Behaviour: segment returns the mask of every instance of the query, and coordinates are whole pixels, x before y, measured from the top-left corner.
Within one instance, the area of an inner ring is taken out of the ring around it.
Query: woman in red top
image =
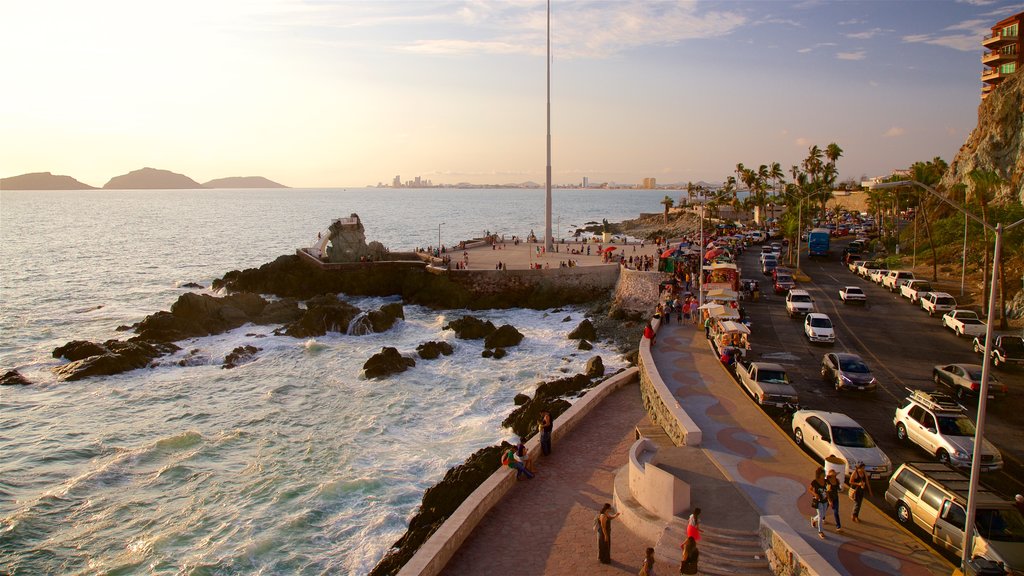
[[[643,337],[650,341],[650,346],[653,347],[655,343],[655,338],[656,334],[654,330],[650,321],[648,321],[644,329]]]

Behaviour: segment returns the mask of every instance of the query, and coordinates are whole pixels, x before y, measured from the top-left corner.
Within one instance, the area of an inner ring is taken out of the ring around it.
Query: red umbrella
[[[615,250],[618,248],[615,246],[609,246],[602,251],[605,253],[607,253]]]
[[[675,253],[676,249],[669,248],[671,249],[666,250],[661,254],[661,258],[667,258],[671,256]]]
[[[719,248],[715,248],[706,252],[704,259],[708,260],[712,259],[718,256],[725,251]]]

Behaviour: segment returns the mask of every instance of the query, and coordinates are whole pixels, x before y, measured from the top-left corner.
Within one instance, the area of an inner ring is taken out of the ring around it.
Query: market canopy
[[[700,310],[708,310],[710,314],[715,309],[724,309],[724,306],[720,304],[710,302],[702,305],[697,308]]]
[[[744,334],[750,334],[750,331],[748,327],[741,323],[729,320],[720,322],[721,329],[725,332],[736,332]]]
[[[737,292],[727,288],[718,288],[709,291],[706,296],[708,300],[718,300],[733,301],[737,300]]]

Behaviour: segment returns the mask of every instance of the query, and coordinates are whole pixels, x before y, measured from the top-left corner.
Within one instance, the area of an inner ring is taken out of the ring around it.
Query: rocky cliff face
[[[1018,72],[1005,81],[979,105],[978,124],[954,159],[941,182],[942,187],[947,190],[957,183],[966,183],[969,190],[973,190],[973,184],[967,175],[974,169],[994,171],[1010,183],[998,192],[995,199],[996,203],[1012,201],[1024,203],[1024,73]]]

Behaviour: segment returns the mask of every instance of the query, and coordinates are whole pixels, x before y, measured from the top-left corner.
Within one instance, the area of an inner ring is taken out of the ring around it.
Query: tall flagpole
[[[550,0],[547,3],[547,154],[546,177],[546,204],[545,237],[544,244],[546,251],[550,252],[553,248],[552,229],[552,179],[551,156],[551,115],[550,92],[550,67],[551,57],[550,52],[551,48],[550,37]]]

